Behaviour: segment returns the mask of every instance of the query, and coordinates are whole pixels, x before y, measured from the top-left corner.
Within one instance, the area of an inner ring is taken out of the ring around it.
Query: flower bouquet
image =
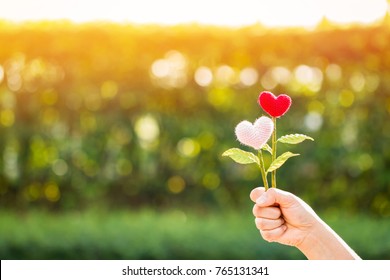
[[[264,186],[266,190],[269,188],[268,179],[268,174],[271,173],[271,187],[276,188],[276,170],[280,168],[289,158],[300,155],[289,151],[277,156],[277,143],[293,144],[297,144],[307,140],[315,141],[314,139],[304,134],[290,134],[277,138],[276,121],[288,111],[292,102],[291,98],[287,94],[282,94],[276,97],[272,92],[264,91],[259,94],[258,103],[262,109],[272,117],[262,116],[256,120],[253,124],[246,120],[239,123],[235,129],[235,133],[239,142],[244,145],[251,147],[257,151],[257,155],[253,153],[242,150],[238,148],[232,148],[225,151],[222,155],[230,157],[236,162],[240,164],[257,164],[260,170]],[[271,154],[271,163],[266,167],[264,163],[263,150]],[[271,147],[267,143],[271,137]]]

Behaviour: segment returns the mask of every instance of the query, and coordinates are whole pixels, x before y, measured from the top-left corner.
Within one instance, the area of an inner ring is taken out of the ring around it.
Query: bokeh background
[[[316,139],[296,146],[278,147],[302,154],[288,161],[278,172],[278,186],[305,199],[364,259],[390,259],[390,19],[386,4],[383,16],[369,23],[338,23],[324,17],[312,27],[268,26],[259,22],[240,26],[212,25],[197,22],[171,25],[105,21],[44,20],[20,21],[4,18],[0,22],[0,258],[5,259],[305,259],[297,249],[263,241],[255,227],[249,195],[251,189],[261,184],[261,176],[256,166],[241,166],[220,155],[227,149],[240,146],[234,135],[234,126],[243,119],[253,121],[263,113],[255,101],[262,90],[288,94],[294,99],[290,111],[278,121],[278,134],[303,133]]]

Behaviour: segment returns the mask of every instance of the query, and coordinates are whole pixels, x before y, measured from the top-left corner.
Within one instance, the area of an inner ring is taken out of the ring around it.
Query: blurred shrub
[[[137,212],[116,212],[111,214],[91,211],[81,214],[76,212],[58,215],[41,212],[36,212],[21,215],[2,212],[0,216],[0,259],[186,259],[305,259],[304,255],[297,249],[275,243],[268,243],[262,239],[254,225],[253,219],[246,213],[231,212],[222,214],[197,215],[179,210],[159,212],[147,210]],[[388,236],[389,221],[382,221],[359,215],[352,217],[345,216],[325,219],[356,251],[363,259],[390,259],[390,240]]]
[[[239,29],[229,29],[195,26],[180,26],[169,28],[154,26],[131,26],[108,24],[33,23],[17,25],[1,22],[0,27],[0,41],[5,42],[0,49],[0,197],[1,207],[23,209],[38,207],[53,209],[81,209],[92,206],[107,207],[135,207],[144,206],[161,207],[179,205],[202,207],[230,207],[247,202],[249,190],[260,182],[260,176],[254,167],[242,167],[221,158],[222,151],[238,144],[233,133],[234,126],[242,119],[253,120],[263,114],[256,103],[258,93],[264,89],[279,93],[286,92],[293,97],[292,109],[279,122],[279,133],[301,132],[313,136],[316,141],[297,147],[288,147],[303,155],[288,162],[279,175],[279,186],[299,194],[317,208],[325,208],[331,211],[363,211],[390,217],[390,148],[390,124],[387,120],[390,112],[390,29],[387,23],[370,27],[308,31],[296,30],[268,31],[256,26]]]

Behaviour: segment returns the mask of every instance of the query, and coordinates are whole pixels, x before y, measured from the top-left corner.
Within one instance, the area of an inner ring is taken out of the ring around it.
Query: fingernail
[[[263,194],[263,195],[259,197],[256,201],[256,204],[260,204],[260,205],[266,202],[267,196],[266,198],[266,194]]]

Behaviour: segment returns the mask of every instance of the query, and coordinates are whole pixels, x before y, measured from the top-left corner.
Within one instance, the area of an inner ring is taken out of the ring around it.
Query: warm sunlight
[[[1,280],[52,280],[56,274],[60,279],[129,280],[164,276],[176,279],[173,271],[183,269],[180,279],[229,279],[279,278],[306,280],[331,278],[327,264],[316,269],[304,259],[347,259],[379,260],[380,266],[365,267],[366,262],[342,263],[334,269],[338,279],[359,279],[390,274],[390,83],[390,0],[0,0],[0,240]],[[301,243],[305,236],[315,236],[316,240]],[[3,269],[4,259],[12,267]],[[309,273],[303,262],[313,270]]]
[[[366,24],[382,18],[388,10],[387,0],[298,0],[294,1],[286,0],[239,0],[230,1],[216,0],[212,1],[206,0],[191,0],[187,1],[175,0],[136,0],[132,1],[122,0],[103,0],[89,1],[67,0],[38,0],[34,1],[24,0],[13,0],[3,4],[0,10],[0,19],[16,21],[37,20],[49,20],[66,19],[76,22],[84,22],[100,20],[117,22],[171,24],[190,23],[194,22],[205,24],[236,26],[248,25],[258,23],[273,27],[298,26],[310,27],[314,26],[325,17],[331,21],[344,24],[353,23],[359,23]]]

